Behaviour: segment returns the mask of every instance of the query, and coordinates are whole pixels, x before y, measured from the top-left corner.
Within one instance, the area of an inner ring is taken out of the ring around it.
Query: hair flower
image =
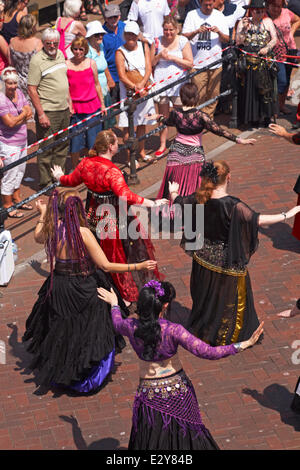
[[[155,297],[157,298],[164,295],[165,293],[164,289],[161,287],[161,283],[158,281],[152,280],[148,282],[142,287],[150,287],[154,289],[155,291]]]
[[[219,183],[218,182],[218,171],[213,162],[211,161],[209,162],[204,162],[202,166],[202,168],[200,172],[200,176],[205,177],[209,179],[215,184]]]

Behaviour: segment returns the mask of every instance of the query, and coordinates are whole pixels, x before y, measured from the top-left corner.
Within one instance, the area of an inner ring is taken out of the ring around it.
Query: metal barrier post
[[[127,92],[128,99],[124,103],[128,105],[127,114],[128,120],[129,136],[128,140],[130,156],[130,174],[128,177],[128,183],[133,184],[139,184],[140,182],[137,176],[136,169],[135,157],[136,153],[136,140],[134,128],[134,113],[136,109],[136,104],[133,97],[134,91],[129,89]]]
[[[232,75],[232,108],[232,112],[231,119],[229,123],[229,128],[237,128],[238,124],[238,93],[237,72],[237,55],[235,49],[231,49],[232,56],[230,60],[232,67],[233,72]]]

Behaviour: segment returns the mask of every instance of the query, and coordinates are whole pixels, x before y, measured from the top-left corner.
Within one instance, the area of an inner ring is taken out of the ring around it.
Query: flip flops
[[[14,218],[19,219],[24,217],[24,214],[20,212],[17,210],[15,211],[7,214],[9,218]]]

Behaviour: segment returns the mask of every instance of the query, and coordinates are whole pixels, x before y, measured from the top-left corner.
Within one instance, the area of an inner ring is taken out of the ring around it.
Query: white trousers
[[[3,177],[1,181],[1,195],[12,195],[20,186],[25,172],[26,166],[26,162],[25,162],[5,172]],[[27,146],[27,141],[22,147],[12,146],[8,145],[0,141],[0,157],[4,157],[3,164],[4,162],[4,167],[12,163],[17,161],[21,158],[27,155],[27,150],[20,151]]]

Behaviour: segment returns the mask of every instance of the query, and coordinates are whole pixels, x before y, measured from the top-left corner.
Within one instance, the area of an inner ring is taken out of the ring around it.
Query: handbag
[[[286,42],[280,29],[273,23],[277,32],[285,47],[287,56],[297,56],[298,52],[298,49],[294,49],[288,48],[288,46]],[[292,63],[296,64],[297,63],[297,59],[286,57],[286,61]]]
[[[131,70],[125,70],[125,74],[128,79],[135,84],[136,84],[140,83],[143,79],[144,78],[137,68],[135,67]],[[147,95],[149,91],[147,90],[143,90],[143,91],[136,93],[133,98],[136,99],[147,96]],[[144,88],[148,87],[152,85],[152,82],[149,78]],[[125,55],[124,55],[122,51],[121,51],[127,64],[127,65],[129,69],[129,62]],[[135,89],[131,87],[125,84],[124,84],[127,90],[132,90]]]

